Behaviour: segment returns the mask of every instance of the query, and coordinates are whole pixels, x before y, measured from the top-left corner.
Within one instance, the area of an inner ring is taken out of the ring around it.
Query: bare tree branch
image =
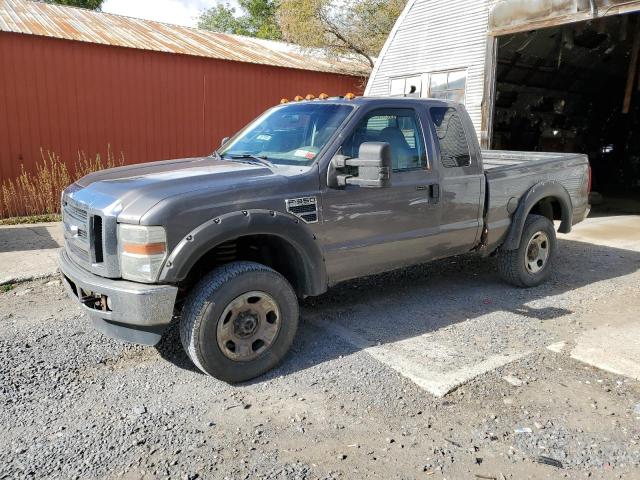
[[[335,56],[350,54],[362,59],[371,68],[397,18],[404,7],[406,0],[280,0],[278,19],[285,39],[308,48],[321,48]]]

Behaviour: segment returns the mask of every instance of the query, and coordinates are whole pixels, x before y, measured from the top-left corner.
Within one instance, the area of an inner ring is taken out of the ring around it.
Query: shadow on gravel
[[[178,367],[185,370],[195,372],[204,375],[192,362],[187,355],[182,346],[179,334],[179,325],[180,317],[176,316],[164,334],[159,344],[155,346],[156,349],[162,358],[168,361]]]
[[[337,320],[357,332],[360,327],[368,326],[368,334],[375,330],[376,339],[367,338],[377,344],[391,343],[433,332],[451,325],[471,320],[500,311],[548,322],[573,312],[564,308],[553,306],[535,305],[536,301],[559,295],[584,286],[631,274],[640,269],[640,252],[574,241],[559,240],[560,251],[557,257],[552,278],[542,286],[530,289],[519,289],[503,283],[498,277],[493,258],[483,259],[473,254],[343,283],[334,287],[322,296],[305,300],[301,305],[301,321],[297,339],[290,353],[281,366],[250,383],[258,383],[283,375],[306,369],[327,361],[356,352],[358,348],[337,338],[322,328],[323,322]],[[190,370],[197,370],[182,350],[177,330],[174,326],[158,347],[162,357],[180,367]]]

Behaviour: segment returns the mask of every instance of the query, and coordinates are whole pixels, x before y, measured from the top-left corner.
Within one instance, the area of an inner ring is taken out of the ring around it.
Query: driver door
[[[440,205],[438,191],[438,177],[429,160],[429,155],[425,147],[423,112],[404,106],[400,108],[373,109],[364,115],[342,145],[340,153],[353,158],[357,157],[360,145],[365,142],[385,142],[391,145],[393,162],[392,185],[387,188],[367,188],[351,185],[335,189],[327,188],[322,195],[323,214],[322,243],[325,247],[325,257],[330,283],[334,284],[340,281],[390,270],[417,263],[433,255],[433,240],[438,232],[440,224]]]

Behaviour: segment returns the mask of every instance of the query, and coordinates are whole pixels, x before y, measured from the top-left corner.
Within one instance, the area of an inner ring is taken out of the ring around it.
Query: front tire
[[[292,344],[297,331],[299,314],[297,298],[293,289],[287,280],[277,272],[261,264],[250,262],[234,262],[215,269],[198,283],[186,299],[180,325],[180,336],[184,349],[195,365],[205,373],[229,383],[236,383],[252,379],[274,368],[284,357]]]
[[[502,279],[508,283],[523,288],[535,287],[547,280],[551,272],[557,249],[557,240],[553,222],[546,217],[532,214],[527,217],[523,230],[519,248],[514,250],[500,252],[498,256],[498,270]]]

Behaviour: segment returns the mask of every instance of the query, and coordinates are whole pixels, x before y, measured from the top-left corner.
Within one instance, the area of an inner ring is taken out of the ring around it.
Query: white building
[[[398,20],[377,61],[366,89],[365,95],[400,95],[404,93],[427,97],[442,97],[463,100],[478,130],[481,124],[481,105],[484,91],[485,61],[487,43],[490,38],[487,34],[489,10],[496,0],[410,0]]]
[[[381,52],[366,89],[366,94],[375,96],[402,95],[456,99],[464,103],[472,118],[484,148],[562,151],[576,151],[589,154],[594,172],[594,180],[599,190],[640,197],[640,45],[640,0],[410,0]]]

